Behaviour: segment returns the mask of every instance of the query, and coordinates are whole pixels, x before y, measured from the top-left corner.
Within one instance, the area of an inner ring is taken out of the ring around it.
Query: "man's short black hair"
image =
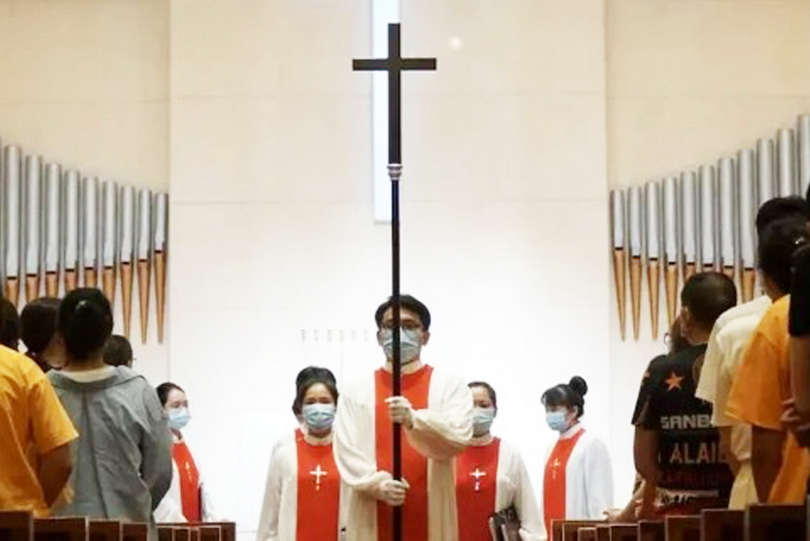
[[[793,255],[797,249],[808,242],[808,235],[805,221],[794,217],[782,219],[768,225],[764,230],[758,245],[758,268],[772,280],[781,293],[786,294],[790,291],[792,276],[792,267]]]
[[[803,218],[805,221],[810,220],[810,203],[804,198],[797,196],[791,196],[789,197],[777,197],[764,202],[760,207],[757,213],[756,222],[757,235],[762,236],[763,231],[770,223],[787,218]]]
[[[430,329],[431,317],[429,310],[424,304],[414,297],[410,295],[400,295],[400,306],[413,312],[418,315],[422,325],[426,331]],[[390,298],[379,306],[375,314],[375,318],[378,328],[381,328],[384,314],[386,310],[392,306],[392,299]]]
[[[705,331],[710,331],[721,314],[733,307],[737,304],[737,293],[735,283],[725,274],[714,272],[705,272],[693,275],[686,283],[681,292],[681,304],[688,309],[693,320]]]
[[[19,348],[20,332],[20,322],[19,315],[15,306],[8,300],[4,298],[0,300],[0,310],[3,314],[2,319],[2,323],[0,326],[0,345],[16,350]]]
[[[131,366],[134,356],[132,347],[130,342],[125,336],[119,335],[111,335],[107,341],[104,348],[103,357],[105,364],[112,366]]]

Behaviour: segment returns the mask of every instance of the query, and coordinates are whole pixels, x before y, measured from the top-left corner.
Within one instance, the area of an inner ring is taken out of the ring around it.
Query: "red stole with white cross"
[[[491,536],[488,524],[489,517],[495,512],[497,487],[497,478],[500,444],[499,438],[494,438],[492,442],[483,446],[470,446],[460,455],[456,459],[456,494],[458,514],[458,525],[459,541],[491,541]]]
[[[562,520],[566,518],[566,473],[568,461],[579,439],[586,430],[582,429],[576,435],[566,439],[559,439],[550,455],[545,468],[544,485],[544,518],[547,532],[551,532],[551,520]]]
[[[417,452],[410,444],[403,428],[402,443],[402,469],[403,477],[410,486],[403,507],[403,540],[428,540],[428,498],[427,459]],[[375,374],[375,437],[378,470],[392,472],[393,459],[392,454],[393,441],[392,425],[385,400],[391,396],[393,391],[391,373],[380,368]],[[403,374],[401,380],[401,392],[410,402],[414,410],[427,409],[431,377],[433,369],[428,365],[411,374]],[[379,541],[390,541],[392,537],[392,529],[393,515],[392,508],[383,502],[377,502],[377,528]]]
[[[338,539],[340,490],[340,477],[333,458],[331,443],[327,445],[313,445],[307,442],[299,429],[296,433],[297,459],[297,541],[333,541]]]

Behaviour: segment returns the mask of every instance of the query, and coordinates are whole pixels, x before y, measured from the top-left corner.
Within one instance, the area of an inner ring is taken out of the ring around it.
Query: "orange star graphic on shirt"
[[[684,377],[678,375],[674,372],[672,372],[669,378],[665,382],[668,386],[668,393],[676,389],[682,390],[681,382],[683,381]]]

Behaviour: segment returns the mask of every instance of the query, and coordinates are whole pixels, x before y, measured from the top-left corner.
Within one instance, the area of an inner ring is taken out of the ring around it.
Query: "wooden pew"
[[[86,517],[81,518],[50,518],[34,519],[34,541],[89,541],[89,523]]]
[[[0,541],[33,541],[33,517],[31,513],[26,511],[0,511]]]
[[[610,526],[606,524],[602,525],[598,525],[596,528],[596,535],[597,541],[610,541]]]
[[[745,541],[805,541],[806,513],[804,505],[782,505],[756,504],[751,506],[746,510],[745,519]]]
[[[638,541],[638,526],[634,524],[614,524],[610,526],[610,541]]]
[[[580,528],[577,534],[577,541],[597,541],[596,532],[596,527],[584,527]]]
[[[144,523],[122,523],[122,541],[148,541],[149,526]]]
[[[599,524],[604,524],[604,521],[590,520],[569,520],[564,521],[552,521],[552,529],[557,522],[560,525],[559,536],[554,538],[562,541],[577,541],[578,537],[578,532],[581,528],[590,527],[594,527]]]
[[[701,537],[701,517],[697,515],[691,516],[669,516],[665,518],[665,541],[700,541]]]
[[[89,537],[90,541],[122,541],[122,535],[123,531],[121,522],[117,521],[110,521],[106,520],[102,521],[91,520],[89,523]]]
[[[214,525],[206,525],[198,527],[199,537],[199,541],[221,541],[222,534],[220,526]]]
[[[160,524],[157,526],[170,526],[190,528],[213,527],[220,527],[221,541],[236,541],[236,523],[232,522],[192,522],[190,523],[170,523]]]
[[[663,521],[655,520],[641,520],[638,524],[638,541],[665,541],[665,525]]]
[[[740,510],[714,509],[702,510],[701,519],[701,541],[733,541],[742,540],[744,536],[745,524],[745,512]]]

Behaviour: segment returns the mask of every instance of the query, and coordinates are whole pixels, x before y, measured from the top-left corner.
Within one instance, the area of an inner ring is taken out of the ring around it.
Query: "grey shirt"
[[[155,531],[152,512],[169,488],[172,475],[171,435],[166,417],[154,390],[144,377],[125,367],[116,367],[94,381],[79,381],[59,372],[51,371],[48,377],[79,433],[79,439],[74,442],[74,468],[70,484],[74,493],[72,501],[55,513],[62,516],[86,516],[99,519],[111,519],[150,523],[153,535]]]

